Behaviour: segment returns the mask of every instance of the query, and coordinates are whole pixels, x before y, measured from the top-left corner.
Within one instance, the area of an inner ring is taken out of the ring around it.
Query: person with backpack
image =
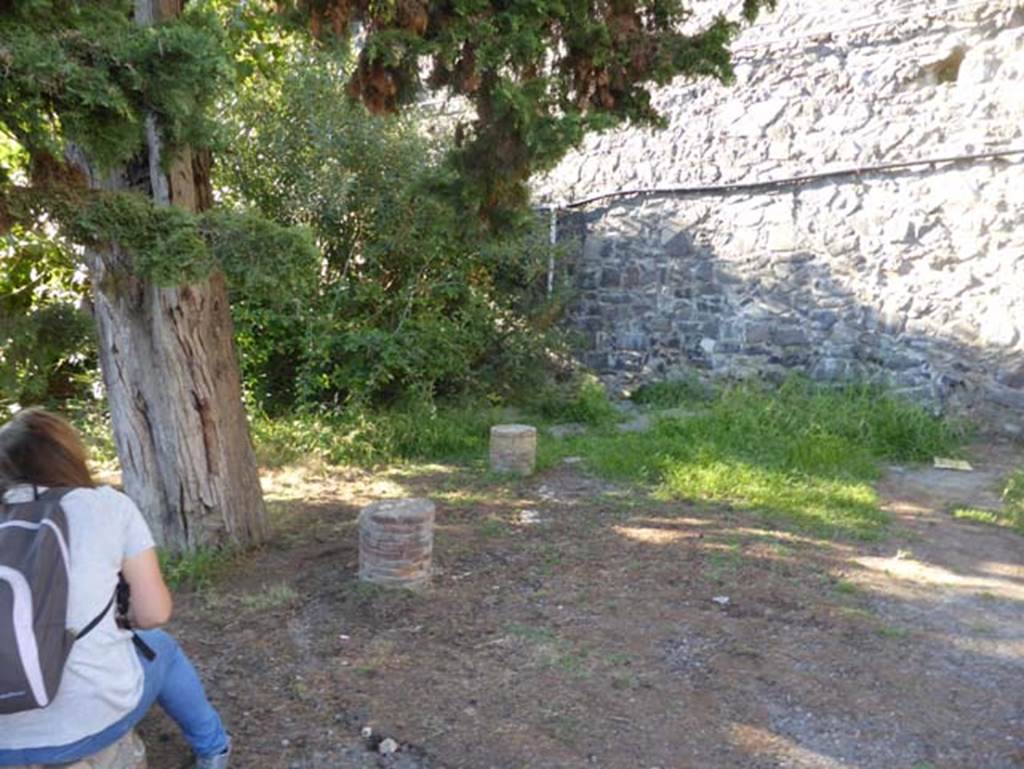
[[[108,486],[96,487],[86,466],[86,452],[75,430],[59,416],[37,409],[24,409],[0,429],[0,766],[63,764],[88,757],[113,744],[137,724],[155,701],[177,722],[196,756],[195,769],[227,769],[231,743],[217,711],[210,705],[196,671],[174,639],[156,628],[169,620],[173,602],[161,574],[152,535],[137,507],[127,496]],[[136,634],[117,621],[115,599],[122,575],[131,597],[126,620],[139,629]]]

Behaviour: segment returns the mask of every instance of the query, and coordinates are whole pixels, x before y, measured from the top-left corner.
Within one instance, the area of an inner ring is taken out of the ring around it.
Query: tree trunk
[[[264,541],[266,533],[265,512],[243,405],[224,276],[218,273],[201,283],[169,288],[156,287],[119,268],[128,256],[114,249],[89,254],[99,338],[100,357],[126,493],[140,506],[160,543],[175,551],[228,543],[246,546]]]
[[[87,254],[99,334],[100,357],[125,490],[140,507],[161,544],[175,551],[220,544],[253,545],[266,539],[265,511],[243,403],[225,280],[219,271],[202,282],[174,287],[158,287],[134,275],[131,256],[114,246]],[[178,205],[193,212],[209,205],[208,155],[185,150],[165,163],[157,124],[151,116],[147,121],[147,157],[131,171],[100,179],[89,173],[95,186],[110,189],[130,189],[152,196],[157,205]],[[148,25],[180,13],[180,0],[136,0],[135,22]]]

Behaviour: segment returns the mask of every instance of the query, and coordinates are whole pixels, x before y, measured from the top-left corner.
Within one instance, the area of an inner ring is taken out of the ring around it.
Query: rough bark
[[[114,248],[89,254],[102,366],[126,492],[138,503],[161,543],[176,550],[228,543],[247,545],[263,541],[266,531],[264,508],[243,406],[224,276],[218,273],[203,282],[169,288],[156,287],[130,273],[130,257]]]
[[[132,256],[113,246],[88,253],[101,360],[125,490],[139,505],[159,542],[175,551],[228,543],[251,546],[266,537],[265,510],[243,405],[224,275],[217,272],[202,282],[162,288],[137,277],[132,268]],[[171,161],[163,157],[159,128],[152,116],[147,122],[146,157],[131,170],[97,179],[85,159],[79,159],[96,187],[131,190],[151,195],[158,205],[177,205],[195,212],[211,202],[208,154],[181,149]],[[136,0],[136,22],[147,25],[170,17],[181,11],[179,0]]]

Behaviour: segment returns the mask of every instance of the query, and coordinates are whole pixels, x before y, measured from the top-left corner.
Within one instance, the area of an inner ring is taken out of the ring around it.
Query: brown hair
[[[50,487],[91,487],[95,486],[86,464],[87,452],[74,428],[61,417],[41,409],[29,408],[19,412],[0,429],[0,493],[19,483],[28,483]]]

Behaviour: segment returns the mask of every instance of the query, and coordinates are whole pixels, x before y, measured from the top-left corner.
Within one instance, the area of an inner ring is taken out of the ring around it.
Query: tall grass
[[[651,382],[641,386],[632,395],[630,399],[637,403],[657,408],[671,408],[691,405],[698,402],[709,400],[713,395],[713,390],[694,376]]]
[[[607,434],[579,439],[574,449],[590,458],[593,467],[609,476],[652,483],[661,497],[725,503],[751,511],[776,524],[788,524],[826,536],[875,537],[883,531],[887,517],[879,510],[871,482],[878,476],[881,460],[900,461],[925,460],[936,454],[953,454],[960,438],[956,428],[921,409],[874,387],[819,388],[803,379],[792,379],[774,391],[751,383],[722,390],[694,416],[658,420],[651,432],[622,435]]]
[[[887,517],[880,511],[873,487],[883,461],[916,461],[956,453],[963,430],[875,386],[822,388],[797,377],[774,389],[750,383],[714,391],[690,382],[650,388],[642,399],[654,407],[684,406],[691,409],[656,415],[650,431],[621,433],[614,428],[619,415],[597,383],[584,381],[573,388],[540,393],[528,403],[525,419],[539,426],[560,421],[588,422],[591,433],[559,443],[542,438],[538,454],[539,467],[549,466],[568,453],[584,456],[594,470],[609,477],[649,484],[660,497],[724,504],[750,512],[754,520],[834,537],[872,538],[884,532]],[[342,413],[271,418],[257,414],[250,419],[258,458],[262,465],[275,466],[313,457],[327,463],[369,466],[402,461],[482,462],[486,457],[490,425],[509,420],[507,411],[488,405],[441,406],[413,401],[384,412],[352,408]],[[1024,509],[1024,475],[1008,483],[1007,508]]]
[[[490,426],[501,421],[501,410],[488,407],[439,407],[423,404],[385,411],[367,411],[355,409],[335,414],[311,415],[303,414],[273,418],[257,415],[250,420],[258,461],[264,466],[277,466],[306,458],[315,457],[329,464],[371,466],[391,462],[412,460],[435,461],[464,461],[483,456],[486,452]]]
[[[561,386],[551,386],[522,398],[523,405],[514,416],[506,409],[489,404],[471,403],[440,405],[426,401],[408,401],[388,409],[363,409],[355,407],[332,413],[295,415],[271,418],[258,414],[250,419],[259,463],[268,466],[282,465],[305,457],[315,456],[331,464],[348,464],[370,466],[399,461],[449,461],[462,462],[481,459],[487,455],[490,427],[499,423],[524,419],[539,426],[560,422],[581,422],[595,427],[609,425],[619,418],[619,412],[609,401],[602,385],[594,378],[584,377]],[[550,451],[542,449],[541,466],[555,460]]]
[[[604,387],[595,377],[585,376],[562,387],[549,387],[534,397],[525,398],[525,406],[529,412],[543,422],[563,422],[580,423],[593,426],[608,425],[615,422],[620,417],[620,413],[609,400]]]

